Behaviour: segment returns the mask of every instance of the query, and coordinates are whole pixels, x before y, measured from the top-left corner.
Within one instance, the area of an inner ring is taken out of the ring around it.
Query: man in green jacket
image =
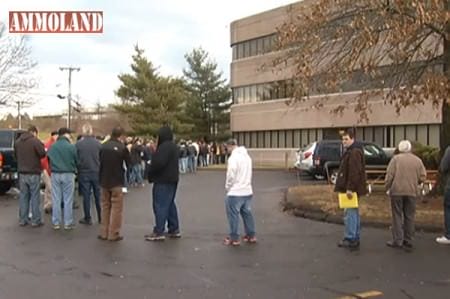
[[[57,131],[59,136],[57,142],[53,144],[48,153],[48,157],[50,161],[50,166],[52,174],[51,178],[52,190],[52,221],[54,229],[60,229],[62,222],[62,217],[61,200],[64,204],[64,229],[68,230],[73,228],[73,211],[74,189],[75,174],[77,167],[77,154],[76,147],[71,142],[71,131],[67,128],[61,128]]]

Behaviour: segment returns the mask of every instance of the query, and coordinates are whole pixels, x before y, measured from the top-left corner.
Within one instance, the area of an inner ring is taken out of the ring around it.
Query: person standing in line
[[[144,187],[142,173],[142,164],[143,148],[141,140],[138,138],[136,138],[130,150],[131,160],[131,167],[130,182],[131,186],[140,187]]]
[[[367,193],[367,190],[365,168],[365,160],[363,150],[361,145],[355,141],[353,130],[350,129],[342,135],[342,141],[345,152],[342,157],[334,192],[345,193],[350,200],[353,196],[355,192],[359,198]],[[344,210],[344,220],[345,230],[344,239],[338,243],[339,247],[347,248],[351,250],[358,250],[360,246],[360,217],[358,208],[348,208]]]
[[[42,158],[41,161],[41,165],[43,170],[42,173],[42,178],[45,186],[44,197],[44,213],[49,214],[52,210],[51,185],[51,171],[47,155],[46,157]],[[58,137],[58,133],[57,131],[53,131],[52,133],[51,131],[51,136],[48,140],[44,145],[46,152],[48,152],[51,147],[56,141]]]
[[[197,152],[196,148],[193,144],[191,140],[189,140],[187,144],[188,158],[188,171],[192,173],[195,173],[197,169]]]
[[[178,213],[175,201],[176,194],[179,178],[179,151],[177,145],[174,143],[172,130],[167,126],[163,126],[159,131],[156,151],[153,156],[149,171],[149,182],[153,184],[152,194],[153,200],[153,209],[155,220],[155,225],[153,229],[153,233],[145,236],[145,240],[150,241],[165,241],[165,234],[166,222],[168,227],[168,237],[173,238],[181,238],[179,224]]]
[[[117,127],[112,130],[110,139],[102,145],[100,152],[100,171],[99,171],[101,191],[101,204],[102,218],[100,233],[97,238],[101,240],[119,241],[124,238],[120,233],[122,224],[123,204],[123,188],[125,181],[125,172],[124,165],[130,165],[130,153],[123,142],[121,141],[124,137],[124,132],[121,127]]]
[[[73,217],[74,188],[75,186],[75,174],[77,170],[77,160],[78,160],[76,147],[71,142],[71,130],[67,128],[60,128],[58,131],[58,140],[53,144],[48,153],[52,174],[51,178],[52,190],[52,218],[53,228],[58,231],[61,227],[62,221],[62,217],[61,200],[64,206],[63,216],[64,216],[64,230],[70,230],[74,228]]]
[[[386,246],[393,248],[403,248],[410,251],[413,248],[412,241],[414,233],[414,222],[416,206],[416,199],[420,191],[418,186],[426,180],[426,169],[422,162],[418,157],[411,153],[412,145],[408,140],[402,140],[398,146],[399,154],[395,155],[389,163],[387,170],[385,181],[385,186],[391,199],[392,221],[392,241],[387,241]]]
[[[33,227],[38,227],[43,225],[40,207],[40,181],[42,168],[41,167],[41,160],[46,154],[44,144],[37,138],[38,134],[38,129],[34,126],[30,126],[27,131],[21,134],[14,146],[18,166],[20,195],[19,196],[19,226],[25,226],[29,224],[29,213],[30,201],[31,203],[32,212],[31,225]]]
[[[101,143],[97,140],[93,134],[93,127],[89,124],[85,124],[82,128],[83,137],[75,144],[77,150],[78,160],[78,178],[80,190],[83,198],[83,204],[84,218],[79,221],[79,224],[92,225],[91,211],[91,195],[93,192],[98,222],[101,223],[100,189],[99,179],[100,155]]]
[[[245,234],[243,238],[243,242],[253,243],[257,243],[255,228],[255,223],[251,209],[251,205],[253,196],[252,181],[252,160],[244,146],[238,146],[236,139],[230,139],[227,143],[227,147],[231,154],[227,167],[225,187],[227,194],[225,202],[226,212],[229,224],[230,231],[229,235],[224,240],[222,244],[236,246],[240,245],[239,232],[239,215],[242,217],[244,226]]]
[[[436,238],[436,242],[443,245],[450,245],[450,145],[446,149],[442,159],[440,163],[439,171],[443,180],[447,176],[444,194],[444,205],[443,209],[444,213],[444,234],[441,236]]]

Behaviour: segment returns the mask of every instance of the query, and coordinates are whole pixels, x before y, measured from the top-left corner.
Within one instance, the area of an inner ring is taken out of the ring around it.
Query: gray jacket
[[[100,153],[101,145],[99,141],[94,138],[96,137],[90,136],[84,136],[76,143],[76,147],[78,156],[78,174],[89,173],[98,173],[100,168]]]

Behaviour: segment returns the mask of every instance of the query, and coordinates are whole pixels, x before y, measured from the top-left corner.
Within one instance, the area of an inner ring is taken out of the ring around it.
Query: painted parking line
[[[339,299],[356,299],[367,298],[371,298],[378,297],[383,295],[383,293],[379,291],[375,291],[371,290],[373,291],[368,291],[359,293],[351,294],[352,295],[336,298]]]

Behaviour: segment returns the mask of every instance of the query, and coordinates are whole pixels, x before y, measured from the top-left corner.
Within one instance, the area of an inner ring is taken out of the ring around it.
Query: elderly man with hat
[[[426,170],[424,164],[418,157],[411,153],[412,146],[408,140],[404,140],[399,143],[398,148],[399,153],[392,158],[388,166],[385,181],[385,185],[391,200],[392,218],[392,232],[393,240],[386,243],[387,247],[410,250],[413,248],[412,241],[414,233],[414,222],[416,206],[416,199],[420,191],[419,186],[426,178]]]
[[[51,179],[52,191],[52,218],[53,228],[56,230],[60,229],[62,224],[62,215],[61,200],[64,205],[64,229],[68,230],[73,229],[73,207],[74,193],[75,175],[77,168],[77,151],[75,146],[71,142],[71,130],[67,128],[61,128],[57,131],[59,136],[56,142],[52,146],[48,152],[48,156],[50,164],[50,168],[52,173]]]

